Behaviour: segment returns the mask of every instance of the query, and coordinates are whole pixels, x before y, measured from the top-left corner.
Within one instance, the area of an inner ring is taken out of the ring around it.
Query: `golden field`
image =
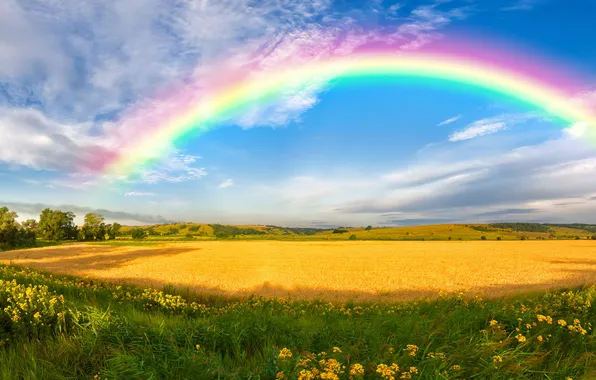
[[[242,296],[254,293],[261,295],[341,301],[395,301],[437,296],[440,291],[501,296],[519,292],[596,283],[596,241],[581,240],[577,241],[420,241],[402,242],[380,241],[320,242],[251,241],[211,241],[133,246],[94,245],[81,243],[27,250],[0,252],[0,262],[24,265],[53,272],[156,287],[167,285],[187,287],[193,292]]]

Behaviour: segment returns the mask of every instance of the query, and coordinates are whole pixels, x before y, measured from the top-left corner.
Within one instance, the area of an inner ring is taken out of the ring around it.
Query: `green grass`
[[[347,367],[343,373],[335,373],[341,379],[349,379],[349,366],[357,363],[363,366],[365,378],[382,378],[376,371],[382,365],[399,364],[398,378],[416,366],[412,379],[564,379],[569,376],[576,380],[594,378],[596,367],[596,344],[591,326],[596,324],[595,287],[490,300],[472,299],[458,295],[398,304],[332,304],[321,301],[298,301],[260,298],[240,299],[193,297],[182,289],[154,290],[112,285],[90,279],[52,275],[15,266],[0,266],[0,302],[4,332],[0,349],[0,379],[93,379],[95,375],[102,379],[273,379],[280,371],[289,379],[296,379],[301,370],[332,368],[336,362]],[[284,359],[277,357],[283,348],[290,349],[292,357]],[[10,316],[17,311],[21,318],[15,323]],[[559,318],[574,328],[559,326]],[[6,309],[9,304],[16,305],[18,310]],[[43,319],[34,317],[39,308]],[[52,296],[60,301],[49,302]]]

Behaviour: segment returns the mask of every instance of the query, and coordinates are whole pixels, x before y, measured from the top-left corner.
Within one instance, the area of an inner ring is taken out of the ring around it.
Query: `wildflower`
[[[540,334],[537,338],[537,340],[541,343],[545,340],[543,338]]]
[[[280,352],[277,358],[284,359],[292,357],[292,353],[289,349],[285,348],[283,348]]]
[[[333,352],[336,353],[342,353],[342,350],[338,347],[333,347]]]
[[[526,341],[526,337],[521,334],[516,335],[515,337],[518,341],[519,342],[521,343]]]
[[[552,317],[548,316],[541,315],[537,315],[537,320],[540,322],[546,322],[548,324],[552,324]]]
[[[417,368],[418,367],[410,367],[409,370],[409,372],[414,374],[418,374],[419,372]]]
[[[313,372],[303,369],[304,370],[301,370],[298,376],[298,380],[311,380],[315,379],[315,374],[313,374]]]
[[[560,327],[565,327],[567,324],[565,320],[561,319],[559,320],[558,321],[558,325],[562,326]]]
[[[454,365],[449,368],[454,371],[458,371],[462,368],[458,365]]]
[[[418,349],[419,349],[418,346],[414,345],[407,345],[405,351],[406,349],[411,357],[416,356]]]
[[[493,327],[498,325],[498,321],[497,321],[493,319],[493,320],[490,321],[490,326]]]
[[[500,355],[497,355],[493,356],[493,361],[496,362],[501,363],[503,360],[501,356]]]
[[[357,376],[364,375],[364,369],[362,365],[358,363],[354,363],[356,364],[351,365],[350,372],[349,372],[351,376]]]
[[[283,372],[278,372],[276,375],[276,379],[278,380],[285,379],[285,376]]]
[[[199,350],[200,349],[200,345],[198,344],[195,346],[196,350]]]

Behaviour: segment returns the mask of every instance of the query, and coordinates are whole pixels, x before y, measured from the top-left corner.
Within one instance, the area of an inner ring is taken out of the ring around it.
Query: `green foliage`
[[[483,235],[482,237],[481,235],[481,240],[487,240],[487,237]]]
[[[39,223],[37,227],[38,234],[41,239],[52,241],[71,240],[77,239],[78,235],[77,227],[74,223],[75,214],[71,212],[63,212],[59,210],[53,210],[46,208],[41,212]]]
[[[336,375],[327,378],[346,380],[350,378],[351,365],[361,364],[363,375],[354,375],[354,379],[381,379],[379,369],[399,365],[399,376],[416,379],[589,379],[596,369],[593,353],[596,349],[592,326],[596,326],[596,287],[490,300],[453,295],[396,304],[338,304],[316,301],[293,301],[263,298],[233,299],[181,296],[173,292],[114,285],[87,279],[47,274],[11,266],[0,266],[0,306],[3,311],[4,339],[0,352],[0,378],[5,379],[161,379],[274,379],[280,371],[289,379],[296,380],[300,371],[316,368],[321,374],[329,369]],[[336,373],[335,364],[347,366],[343,373]],[[13,324],[12,317],[16,309],[20,325]]]
[[[341,234],[349,232],[348,230],[340,228],[333,230],[333,233],[336,234]]]
[[[524,232],[536,232],[547,233],[551,231],[548,225],[537,223],[494,223],[488,226],[495,228],[510,229],[513,231]]]
[[[592,235],[591,239],[594,240],[596,240],[596,235]]]
[[[106,226],[109,240],[114,240],[120,233],[121,227],[122,227],[119,223],[115,222],[111,225]]]
[[[22,227],[16,220],[18,216],[15,212],[11,212],[7,207],[0,207],[0,250],[32,246],[35,244],[36,237],[35,228],[36,230],[36,225],[35,221],[31,222],[31,220],[24,222]]]
[[[266,232],[252,228],[243,228],[234,226],[217,224],[209,224],[213,229],[215,237],[226,237],[238,235],[262,235],[266,234]]]
[[[133,239],[137,240],[144,239],[146,236],[146,231],[141,228],[135,228],[131,230],[131,235]]]
[[[351,234],[353,235],[350,235],[349,240],[357,240],[357,236],[355,234]]]
[[[192,226],[187,229],[191,232],[197,232],[200,228],[200,226]]]
[[[365,230],[368,231],[372,230],[372,225],[371,227],[370,225],[366,227]]]
[[[86,213],[84,220],[84,225],[81,231],[82,235],[84,241],[100,241],[105,240],[106,235],[108,232],[108,227],[105,225],[103,216],[98,214],[92,213]],[[80,233],[79,238],[80,241],[81,234]]]

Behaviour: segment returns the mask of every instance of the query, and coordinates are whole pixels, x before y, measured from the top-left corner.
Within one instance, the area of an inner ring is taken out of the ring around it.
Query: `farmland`
[[[435,297],[441,292],[463,292],[488,296],[503,296],[525,291],[546,290],[554,286],[574,286],[596,283],[596,240],[538,241],[436,241],[424,242],[360,241],[308,242],[252,241],[152,242],[116,242],[119,244],[69,244],[30,250],[9,251],[0,254],[2,262],[23,265],[53,272],[161,288],[167,285],[185,289],[190,293],[235,296],[257,295],[340,301],[401,301],[427,297]]]

